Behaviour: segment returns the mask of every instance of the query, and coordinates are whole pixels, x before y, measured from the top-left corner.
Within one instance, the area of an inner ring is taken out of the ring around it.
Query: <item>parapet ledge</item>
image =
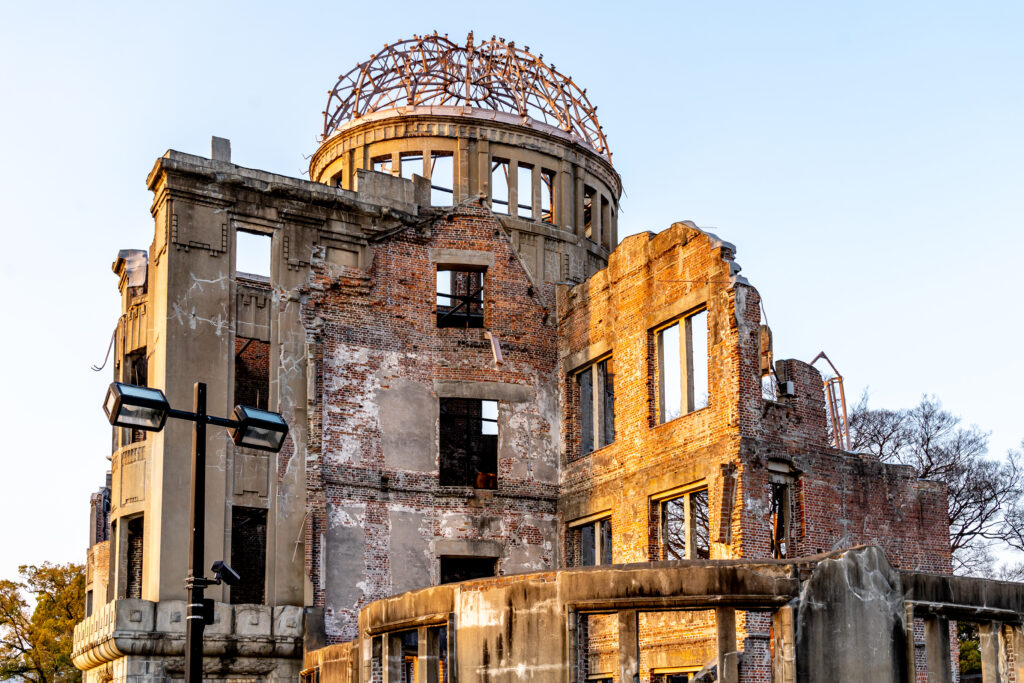
[[[237,186],[254,191],[278,195],[304,202],[336,207],[369,215],[408,220],[416,218],[419,214],[420,205],[416,202],[425,193],[417,191],[413,181],[390,177],[386,180],[375,178],[369,181],[371,188],[386,182],[389,190],[394,190],[391,184],[402,184],[401,191],[386,194],[387,202],[380,201],[384,195],[378,192],[367,193],[344,190],[321,183],[239,166],[230,162],[210,159],[169,149],[163,156],[157,159],[147,179],[147,187],[156,193],[159,178],[166,172],[199,177],[208,182]],[[367,174],[379,176],[384,174]]]
[[[160,655],[183,656],[185,648],[186,603],[182,600],[152,601],[137,599],[119,599],[106,604],[75,626],[72,655],[73,662],[79,669],[88,670],[127,655],[156,656]],[[304,629],[304,614],[302,606],[234,605],[215,603],[215,622],[207,626],[204,641],[204,656],[271,656],[296,659],[302,657],[302,641]]]

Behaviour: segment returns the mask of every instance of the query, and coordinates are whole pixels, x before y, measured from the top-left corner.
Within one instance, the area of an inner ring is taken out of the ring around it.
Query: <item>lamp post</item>
[[[206,413],[206,383],[194,383],[193,412],[172,409],[165,395],[158,389],[112,382],[103,403],[110,425],[148,431],[160,431],[169,417],[193,422],[192,466],[191,470],[189,568],[185,583],[188,604],[186,626],[185,677],[186,683],[200,683],[202,679],[203,637],[205,625],[213,622],[213,600],[204,599],[204,588],[222,583],[235,586],[240,576],[222,561],[213,563],[214,579],[204,577],[206,433],[207,424],[228,428],[235,445],[277,453],[282,447],[289,429],[281,414],[245,406],[236,406],[233,419],[211,416]]]

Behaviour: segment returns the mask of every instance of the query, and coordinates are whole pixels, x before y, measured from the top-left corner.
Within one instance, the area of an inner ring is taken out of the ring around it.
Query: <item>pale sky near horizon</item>
[[[301,178],[318,141],[327,92],[341,73],[396,39],[437,30],[460,42],[471,28],[480,38],[496,34],[528,46],[582,85],[597,108],[624,185],[619,236],[690,219],[735,244],[743,273],[762,294],[778,357],[809,360],[824,349],[844,374],[851,400],[869,387],[873,406],[910,407],[927,392],[968,423],[991,431],[990,453],[999,457],[1024,438],[1014,386],[1023,380],[1021,290],[1013,265],[1024,244],[1024,2],[869,2],[481,3],[259,3],[18,3],[6,0],[0,24],[0,280],[8,311],[0,344],[7,367],[0,409],[7,488],[0,498],[0,578],[13,578],[18,564],[85,559],[89,494],[102,484],[111,442],[100,404],[111,374],[88,369],[102,360],[120,308],[111,262],[120,248],[148,248],[153,229],[146,175],[167,148],[208,156],[211,134],[231,138],[235,163]]]

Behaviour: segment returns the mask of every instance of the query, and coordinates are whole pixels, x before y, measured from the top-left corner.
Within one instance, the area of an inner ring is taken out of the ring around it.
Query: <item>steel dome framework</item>
[[[406,106],[467,106],[509,113],[556,127],[577,138],[611,161],[611,154],[596,115],[596,108],[571,78],[562,74],[525,48],[495,37],[476,46],[471,32],[464,47],[436,33],[426,36],[418,36],[390,45],[341,76],[330,92],[324,117],[323,135],[325,140],[347,121],[378,111]]]

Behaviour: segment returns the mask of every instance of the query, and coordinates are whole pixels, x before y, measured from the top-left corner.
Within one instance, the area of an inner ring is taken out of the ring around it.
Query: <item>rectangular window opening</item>
[[[400,174],[402,178],[411,180],[414,175],[424,176],[423,158],[423,154],[419,152],[407,152],[400,155]]]
[[[142,599],[142,579],[144,552],[143,538],[144,534],[144,521],[142,515],[128,521],[126,543],[127,551],[125,598],[131,598]]]
[[[148,361],[146,347],[142,347],[125,356],[122,368],[123,381],[139,386],[148,386]],[[143,429],[118,428],[121,432],[122,445],[126,445],[145,441],[148,433]]]
[[[258,408],[264,410],[268,409],[270,357],[270,344],[253,338],[235,337],[235,365],[234,404]]]
[[[614,370],[613,358],[608,357],[589,366],[576,374],[575,378],[579,400],[578,420],[580,432],[580,453],[584,455],[610,444],[615,441]]]
[[[498,405],[496,401],[456,398],[441,398],[439,424],[440,428],[439,443],[440,447],[439,484],[443,486],[469,486],[479,489],[497,490]]]
[[[389,153],[389,154],[377,156],[371,158],[371,170],[375,172],[393,175],[393,155]]]
[[[400,679],[401,683],[416,683],[417,678],[418,656],[418,632],[414,630],[398,633],[396,639],[400,644]]]
[[[434,206],[450,206],[454,204],[454,159],[452,153],[446,152],[431,152],[430,159],[431,203]]]
[[[594,241],[594,216],[596,191],[592,188],[588,186],[584,186],[583,209],[583,226],[584,236],[589,240]]]
[[[540,187],[541,195],[540,199],[541,211],[541,220],[546,223],[554,223],[554,209],[555,193],[554,189],[555,181],[555,172],[544,169],[541,172],[541,180]]]
[[[608,199],[602,196],[600,204],[601,215],[601,243],[606,249],[611,250],[613,245],[611,243],[611,212],[610,203]]]
[[[703,310],[657,331],[656,336],[658,387],[658,423],[664,423],[709,406],[708,349],[708,324],[707,311]]]
[[[770,522],[772,533],[772,557],[779,559],[787,558],[790,521],[790,495],[788,483],[772,481],[770,485]]]
[[[267,511],[263,509],[238,506],[232,506],[231,515],[231,566],[240,576],[239,584],[230,588],[230,604],[264,604],[265,592]]]
[[[267,282],[271,274],[272,239],[270,235],[243,230],[236,230],[235,268],[237,277]]]
[[[427,659],[428,673],[427,680],[433,683],[448,683],[448,653],[447,626],[436,626],[428,628],[427,633],[428,642],[427,653]]]
[[[499,213],[510,214],[509,199],[508,193],[509,187],[509,161],[496,158],[492,160],[491,171],[491,197],[492,211]]]
[[[569,566],[587,566],[608,565],[613,563],[612,522],[610,516],[601,519],[571,526],[568,531],[569,553],[568,551]]]
[[[581,668],[579,680],[589,683],[611,683],[619,669],[619,614],[613,613],[579,614],[577,618],[578,640],[580,650],[577,660]]]
[[[473,557],[441,556],[440,561],[440,583],[452,583],[481,578],[492,577],[496,575],[496,565],[497,559],[493,557]]]
[[[533,219],[533,167],[528,165],[519,164],[517,170],[517,208],[516,215],[524,218]]]
[[[661,515],[661,560],[683,560],[710,559],[710,526],[708,496],[708,490],[704,488],[686,493],[681,496],[662,501],[660,505]]]
[[[473,328],[482,328],[484,324],[484,289],[485,271],[453,270],[438,268],[436,279],[436,322],[438,327]]]

